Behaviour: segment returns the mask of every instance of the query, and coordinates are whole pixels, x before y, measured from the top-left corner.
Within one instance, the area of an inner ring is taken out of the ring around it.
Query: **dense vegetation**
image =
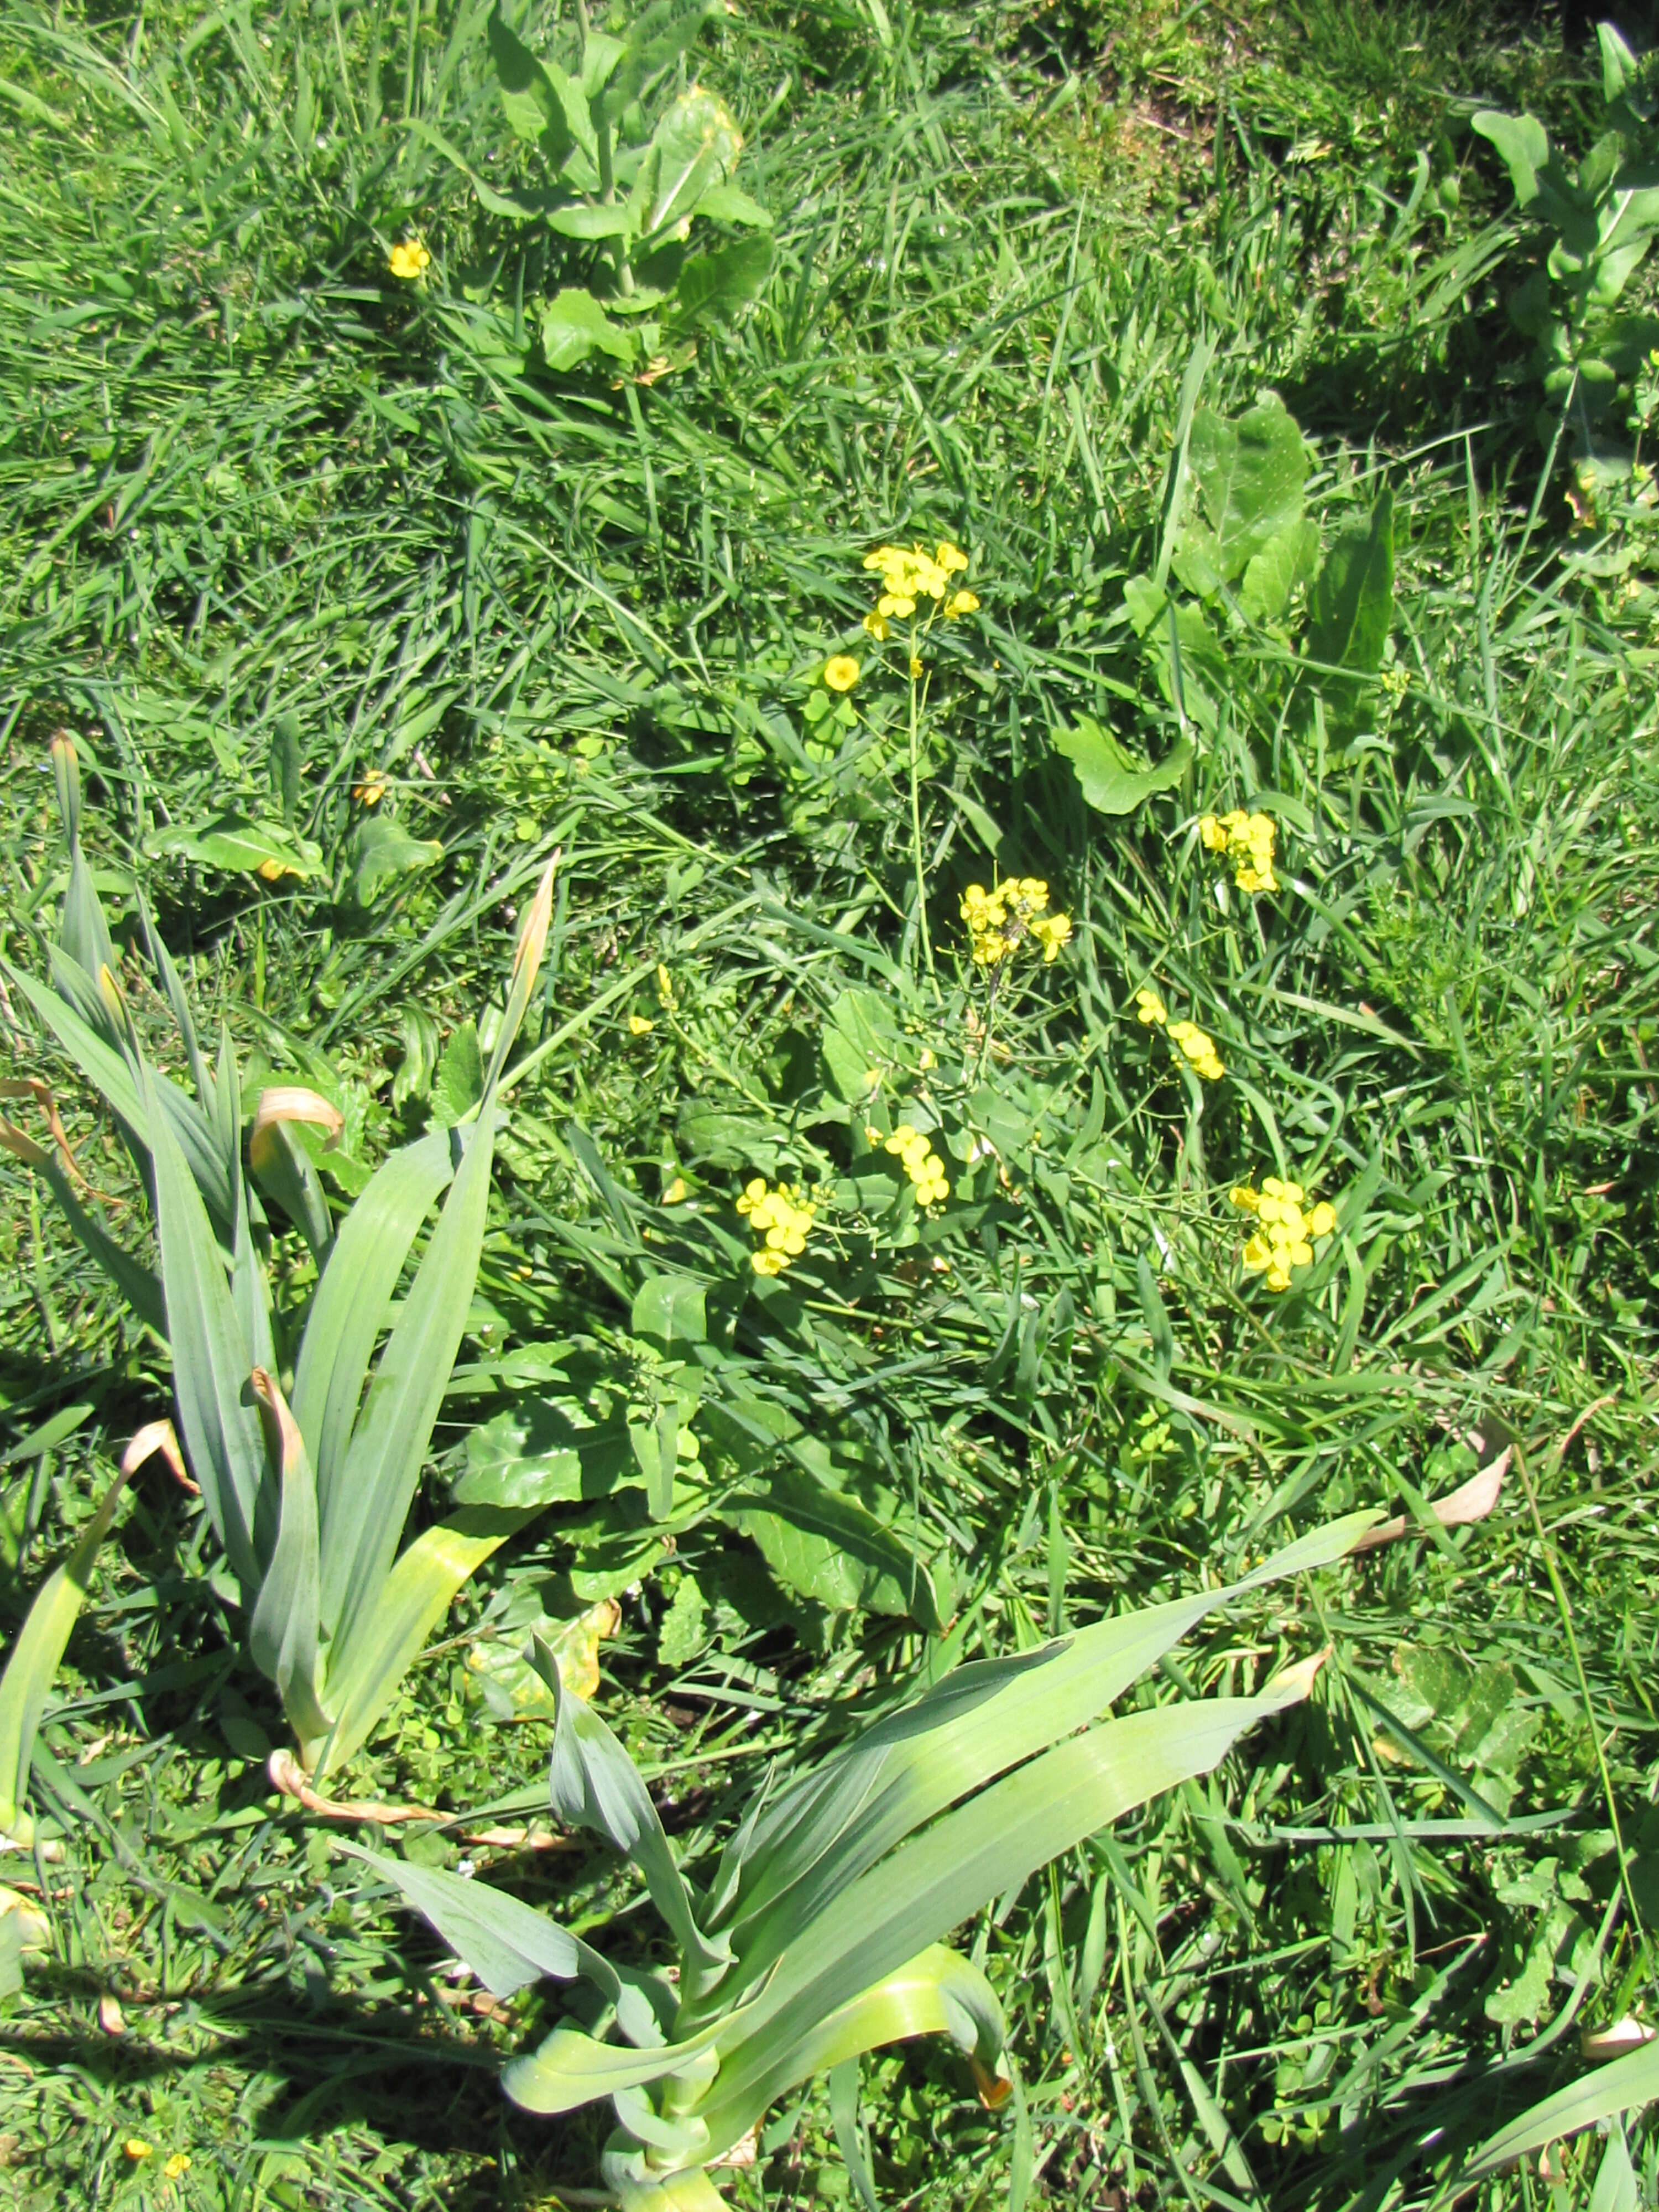
[[[515,10],[454,0],[145,9],[15,3],[1,23],[0,1015],[8,1060],[0,1170],[0,1594],[15,1660],[32,1603],[89,1585],[33,1734],[0,1688],[0,1814],[21,1847],[0,1864],[0,2193],[17,2206],[545,2206],[637,2203],[597,2105],[541,2118],[531,2052],[561,2018],[603,2038],[647,1988],[690,2033],[744,1867],[823,1764],[963,1664],[1067,1649],[981,1678],[1027,1705],[1021,1776],[1126,1728],[1175,1765],[1068,1829],[976,1770],[912,1816],[1006,1856],[973,1911],[914,2027],[732,2118],[731,2203],[1384,2208],[1654,2203],[1659,2138],[1644,2116],[1659,1879],[1652,1665],[1659,509],[1646,459],[1659,401],[1646,65],[1543,16],[1373,0],[988,0]],[[433,1400],[379,1467],[368,1546],[474,1544],[344,1755],[338,1498],[376,1404],[318,1453],[302,1370],[385,1161],[438,1164],[365,1323],[391,1401]],[[540,1909],[609,1964],[467,1972],[434,1933],[461,1877]],[[1142,1654],[1089,1709],[1032,1693],[1133,1614],[1182,1599],[1184,1641]],[[671,2167],[702,2121],[628,2088],[617,2109]],[[160,1450],[110,1495],[129,1438],[174,1417],[184,1484]],[[233,1477],[262,1452],[264,1534],[236,1534]],[[1497,2130],[1582,2083],[1580,2109],[1497,2145]],[[248,1328],[228,1397],[190,1374]],[[1238,1723],[1178,1771],[1183,1729]]]

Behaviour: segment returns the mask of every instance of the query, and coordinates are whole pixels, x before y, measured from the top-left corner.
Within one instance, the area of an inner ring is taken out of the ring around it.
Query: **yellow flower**
[[[863,617],[863,629],[878,642],[884,642],[890,634],[890,625],[884,615],[878,611],[873,610]]]
[[[934,557],[936,565],[947,574],[953,573],[965,572],[969,565],[967,556],[953,544],[941,541],[937,546]]]
[[[1313,1238],[1322,1238],[1334,1233],[1337,1224],[1337,1217],[1334,1206],[1328,1201],[1321,1201],[1313,1207],[1307,1217],[1307,1229],[1309,1236]]]
[[[823,672],[823,680],[829,688],[844,694],[850,690],[858,679],[860,672],[859,662],[849,655],[842,654],[831,657],[825,664]]]
[[[815,1205],[801,1203],[794,1186],[781,1182],[769,1191],[763,1178],[754,1178],[746,1185],[743,1196],[736,1202],[738,1213],[748,1218],[750,1228],[765,1239],[763,1249],[751,1255],[751,1265],[761,1274],[776,1275],[805,1249],[805,1240],[817,1211]]]
[[[930,1048],[923,1048],[919,1057],[919,1068],[924,1072],[932,1069],[936,1064],[935,1056]]]
[[[1073,926],[1068,916],[1063,914],[1037,919],[1031,925],[1032,935],[1042,945],[1045,964],[1052,963],[1073,933]]]
[[[431,256],[423,244],[417,240],[399,242],[392,246],[388,256],[388,268],[393,276],[403,280],[412,280],[420,277],[430,263]]]
[[[372,774],[353,787],[352,796],[369,808],[377,805],[384,796],[387,787],[385,778],[376,774]]]
[[[1254,1212],[1258,1209],[1261,1202],[1261,1194],[1249,1185],[1233,1188],[1230,1194],[1231,1203],[1240,1209]]]
[[[273,858],[267,860],[261,864],[258,871],[262,878],[273,884],[289,875],[298,876],[301,871]]]
[[[672,1009],[674,1003],[674,995],[670,975],[665,964],[659,962],[656,971],[656,982],[659,1003],[665,1009]]]
[[[756,1273],[767,1277],[775,1277],[782,1272],[787,1263],[781,1255],[769,1249],[761,1249],[751,1255],[750,1265]]]
[[[1168,1024],[1168,1033],[1200,1077],[1207,1080],[1218,1080],[1225,1073],[1212,1039],[1196,1024],[1188,1021]]]
[[[908,672],[912,680],[919,679],[924,674],[924,665],[920,659],[912,655],[908,664]]]
[[[960,910],[969,933],[972,957],[978,966],[994,967],[1024,943],[1036,943],[1042,947],[1045,961],[1051,961],[1072,933],[1069,919],[1060,915],[1045,917],[1048,895],[1048,883],[1041,879],[1008,878],[988,893],[981,884],[970,884],[962,898]]]
[[[190,2170],[192,2160],[188,2154],[181,2151],[171,2154],[161,2168],[163,2178],[168,2180],[176,2180]]]
[[[1279,886],[1273,867],[1278,826],[1267,814],[1236,809],[1219,817],[1209,814],[1200,817],[1199,836],[1206,848],[1225,855],[1234,865],[1236,886],[1250,894],[1276,891]]]
[[[979,610],[981,603],[976,594],[966,589],[954,592],[945,604],[945,612],[948,617],[971,613]]]
[[[651,1033],[654,1028],[654,1023],[652,1019],[635,1014],[629,1016],[629,1030],[633,1036],[639,1036]]]
[[[148,2160],[153,2154],[153,2149],[149,2142],[140,2137],[132,2136],[126,2139],[123,2146],[125,2155],[136,2164]]]
[[[915,601],[913,596],[889,591],[884,593],[878,601],[877,613],[879,617],[904,619],[913,615],[915,609]]]
[[[1135,996],[1138,1019],[1146,1025],[1166,1026],[1168,1020],[1167,1008],[1154,991],[1144,988],[1137,990]]]

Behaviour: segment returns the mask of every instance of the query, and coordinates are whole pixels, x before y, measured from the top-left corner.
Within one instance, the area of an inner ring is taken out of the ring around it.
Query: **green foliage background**
[[[742,186],[775,221],[773,271],[752,310],[702,331],[694,362],[649,385],[548,375],[518,343],[512,240],[431,139],[511,166],[483,59],[483,11],[412,1],[260,11],[22,4],[0,25],[0,862],[4,951],[21,966],[63,890],[52,732],[74,731],[89,781],[86,828],[101,893],[122,913],[136,871],[184,970],[200,1018],[229,1024],[246,1061],[332,1096],[346,1115],[336,1191],[469,1094],[466,1022],[500,988],[518,908],[554,846],[563,849],[544,982],[526,1040],[550,1048],[516,1091],[469,1351],[441,1432],[427,1509],[442,1510],[470,1433],[560,1367],[575,1397],[641,1372],[633,1291],[661,1260],[738,1285],[743,1238],[731,1207],[744,1178],[845,1172],[849,1133],[822,1117],[825,1025],[850,988],[891,1009],[893,1065],[933,1051],[949,1124],[995,1142],[1010,1188],[981,1216],[916,1243],[826,1240],[732,1341],[762,1387],[820,1445],[823,1474],[935,1565],[949,1641],[842,1547],[688,1517],[669,1550],[625,1504],[568,1503],[501,1553],[406,1685],[356,1791],[467,1815],[410,1856],[467,1857],[590,1935],[629,1900],[599,1850],[467,1841],[535,1818],[545,1733],[483,1696],[466,1656],[483,1632],[618,1594],[600,1698],[698,1863],[727,1832],[771,1760],[786,1766],[883,1709],[948,1655],[1001,1652],[1107,1609],[1170,1595],[1355,1505],[1400,1506],[1414,1521],[1502,1437],[1520,1447],[1491,1518],[1460,1532],[1415,1534],[1296,1599],[1269,1592],[1190,1640],[1168,1671],[1177,1686],[1247,1687],[1328,1642],[1314,1703],[963,1932],[1003,1993],[1025,2078],[1018,2106],[982,2113],[954,2053],[916,2046],[866,2068],[863,2125],[884,2203],[1367,2207],[1429,2203],[1498,2121],[1577,2075],[1579,2031],[1644,2013],[1659,1907],[1653,1800],[1655,545],[1647,507],[1573,487],[1566,447],[1542,447],[1529,349],[1504,304],[1532,250],[1470,117],[1526,106],[1575,154],[1599,112],[1594,64],[1551,24],[1369,1],[755,6],[703,34],[696,64],[746,137]],[[530,2039],[532,1992],[497,2021],[268,1784],[263,1753],[280,1737],[201,1540],[165,1478],[133,1485],[70,1650],[35,1772],[64,1859],[17,1870],[50,1893],[53,1952],[1,1975],[0,2190],[27,2205],[447,2207],[581,2201],[599,2124],[549,2128],[500,2099],[500,2057]],[[1305,491],[1325,546],[1392,496],[1395,608],[1374,730],[1328,729],[1297,706],[1298,613],[1280,631],[1218,616],[1202,718],[1130,620],[1124,587],[1155,568],[1183,376],[1207,341],[1203,404],[1229,418],[1277,392],[1312,449]],[[130,1434],[165,1407],[155,1342],[118,1316],[29,1176],[0,1164],[3,1603],[17,1620]],[[950,537],[971,552],[981,611],[938,644],[927,729],[925,827],[941,988],[930,990],[910,905],[898,688],[862,680],[849,739],[806,703],[824,654],[863,651],[868,548]],[[988,1077],[957,902],[993,869],[1043,876],[1077,935],[1000,1000]],[[1288,1171],[1338,1202],[1342,1231],[1309,1287],[1283,1302],[1240,1280],[1230,1182]],[[734,2202],[785,2206],[848,2195],[822,2086],[769,2122],[755,2166],[729,2178]],[[1222,903],[1191,823],[1204,808],[1266,806],[1281,823],[1281,897]],[[1198,723],[1196,759],[1122,817],[1092,811],[1055,735],[1094,721],[1138,760],[1159,761]],[[119,1203],[123,1163],[9,1000],[0,1012],[15,1072],[47,1073],[92,1181]],[[1201,1091],[1132,1015],[1154,982],[1219,1042],[1229,1080]],[[1601,2139],[1487,2180],[1477,2202],[1590,2203]],[[227,866],[209,826],[228,811],[310,845],[306,871],[271,884]],[[418,233],[435,256],[426,280],[386,272],[394,240]],[[1657,2187],[1651,2134],[1630,2127],[1635,2187]]]

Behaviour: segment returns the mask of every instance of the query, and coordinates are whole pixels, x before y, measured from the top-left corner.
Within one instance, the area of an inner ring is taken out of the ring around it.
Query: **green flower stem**
[[[909,676],[909,782],[914,867],[915,876],[918,924],[928,977],[938,996],[937,979],[926,909],[926,882],[920,807],[920,700],[917,678],[912,672]],[[920,640],[912,622],[909,659],[913,665],[917,659]]]

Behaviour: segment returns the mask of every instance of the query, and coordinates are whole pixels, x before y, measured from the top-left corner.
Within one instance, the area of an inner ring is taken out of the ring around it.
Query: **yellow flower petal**
[[[857,681],[860,672],[859,662],[850,655],[841,654],[831,657],[825,664],[823,672],[823,680],[829,688],[841,693],[849,691]]]

